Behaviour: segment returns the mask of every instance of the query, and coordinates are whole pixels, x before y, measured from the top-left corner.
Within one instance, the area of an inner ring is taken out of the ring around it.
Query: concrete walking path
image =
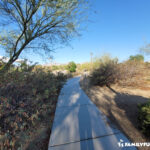
[[[63,88],[59,96],[54,119],[51,135],[50,137],[49,146],[48,150],[118,150],[122,149],[126,150],[136,150],[136,148],[134,147],[119,147],[118,142],[122,142],[123,145],[126,142],[130,142],[125,136],[124,134],[111,124],[107,118],[104,116],[87,96],[80,87],[79,83],[80,77],[74,77],[76,78],[69,79],[67,83]]]

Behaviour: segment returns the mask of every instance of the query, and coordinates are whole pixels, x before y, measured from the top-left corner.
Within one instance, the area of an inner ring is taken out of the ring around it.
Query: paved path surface
[[[119,147],[118,145],[118,141],[119,143],[121,139],[123,144],[126,142],[131,142],[125,137],[126,136],[122,133],[111,124],[108,120],[98,109],[87,96],[79,86],[79,82],[80,78],[79,77],[75,77],[75,78],[68,80],[67,84],[65,85],[61,91],[58,101],[53,124],[48,150],[121,150],[119,149],[130,150],[128,149],[134,150],[137,148],[133,147]]]

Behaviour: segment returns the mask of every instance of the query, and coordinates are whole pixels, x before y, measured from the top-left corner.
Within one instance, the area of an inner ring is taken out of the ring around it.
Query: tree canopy
[[[69,41],[77,32],[79,27],[79,24],[84,15],[84,9],[87,3],[87,0],[0,0],[0,33],[1,31],[0,40],[0,45],[4,48],[6,53],[9,54],[9,60],[3,69],[8,69],[11,64],[16,61],[22,52],[27,48],[31,50],[34,48],[35,52],[44,50],[46,52],[50,52],[53,44],[56,44],[56,42],[65,43]]]
[[[71,72],[76,72],[76,67],[77,69],[76,63],[72,61],[73,62],[71,62],[67,65],[67,69]]]

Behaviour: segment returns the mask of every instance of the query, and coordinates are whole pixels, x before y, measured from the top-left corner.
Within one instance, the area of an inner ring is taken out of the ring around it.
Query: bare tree
[[[77,31],[78,25],[83,14],[83,8],[87,1],[83,0],[1,0],[0,3],[0,44],[10,56],[8,63],[0,70],[8,70],[11,64],[18,59],[18,58],[23,51],[28,48],[37,48],[39,50],[44,50],[49,53],[50,49],[50,45],[59,41],[63,43],[69,41]]]
[[[146,45],[141,48],[140,47],[140,51],[146,54],[146,55],[150,55],[150,44],[148,44]]]

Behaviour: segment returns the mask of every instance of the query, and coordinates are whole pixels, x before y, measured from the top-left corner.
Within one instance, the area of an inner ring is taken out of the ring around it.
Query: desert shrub
[[[139,120],[139,126],[142,131],[146,136],[150,136],[150,101],[145,104],[138,105],[140,106],[138,107],[139,109],[138,122]]]
[[[127,61],[122,63],[118,63],[118,59],[117,58],[113,59],[110,57],[106,55],[99,59],[99,67],[95,69],[94,69],[90,77],[91,84],[102,86],[105,85],[111,86],[109,85],[116,83],[123,86],[135,86],[139,85],[143,83],[144,70],[145,66],[143,62],[137,61]]]
[[[118,69],[119,77],[118,84],[125,86],[141,86],[139,85],[143,84],[144,80],[144,74],[146,73],[145,71],[145,67],[144,63],[136,61],[128,61],[118,64]]]
[[[129,60],[132,61],[137,61],[144,62],[144,56],[139,54],[133,56],[131,55],[129,58]]]
[[[58,66],[54,65],[52,66],[52,70],[58,70],[60,68]]]
[[[91,63],[88,62],[80,64],[77,65],[77,71],[81,73],[85,72],[86,71],[90,71],[94,69],[98,69],[100,65],[100,62],[98,58],[95,58],[92,63],[90,62]]]
[[[109,54],[104,54],[103,56],[99,58],[100,57],[94,57],[92,60],[92,62],[86,62],[81,64],[77,64],[77,71],[81,73],[86,72],[90,72],[94,70],[99,69],[99,68],[101,64],[105,64],[107,62],[112,59]],[[117,61],[116,57],[114,60]]]
[[[29,66],[28,61],[26,58],[25,60],[24,60],[20,62],[20,66],[16,68],[19,70],[23,72],[29,72],[33,70],[37,63],[31,65],[31,63]]]
[[[54,65],[50,66],[50,68],[52,71],[59,70],[60,71],[67,70],[67,65],[63,64],[59,64],[61,65]]]
[[[111,84],[116,82],[117,79],[118,81],[118,75],[117,68],[118,70],[117,61],[114,59],[110,59],[106,61],[101,61],[101,64],[99,68],[94,70],[91,75],[90,78],[90,82],[95,85],[99,85],[101,86],[105,85],[109,86]]]
[[[66,80],[66,76],[62,74],[54,75],[50,71],[46,71],[41,68],[36,68],[34,71],[28,70],[28,72],[24,71],[24,69],[17,69],[13,71],[9,71],[3,78],[0,78],[0,149],[9,149],[14,150],[23,148],[25,143],[29,140],[29,138],[33,133],[35,127],[38,123],[40,124],[45,117],[51,114],[54,109],[56,103],[57,97],[61,88]]]
[[[71,72],[76,72],[76,67],[77,67],[75,63],[75,61],[74,63],[73,61],[69,63],[67,67],[67,69]]]
[[[79,64],[77,66],[77,71],[79,72],[90,71],[91,67],[91,63],[87,63],[89,62],[85,63]]]

